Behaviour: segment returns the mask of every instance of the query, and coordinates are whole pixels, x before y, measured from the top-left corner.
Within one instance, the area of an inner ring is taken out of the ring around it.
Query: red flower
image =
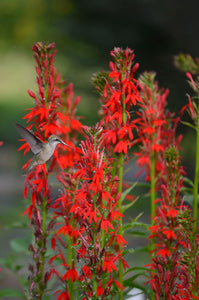
[[[176,209],[172,208],[168,211],[167,216],[169,217],[170,215],[173,219],[174,218],[179,215],[177,214],[179,213]]]
[[[57,135],[74,148],[73,143],[75,143],[77,135],[81,129],[81,124],[75,114],[76,106],[81,98],[78,97],[73,101],[73,89],[71,84],[65,87],[60,75],[56,71],[54,65],[55,48],[54,43],[47,45],[41,43],[37,43],[33,46],[34,56],[37,64],[36,69],[38,90],[36,94],[28,89],[28,94],[34,101],[34,106],[28,110],[27,114],[24,118],[29,123],[28,130],[33,129],[36,136],[43,141],[46,141],[50,135],[55,134]],[[48,223],[47,215],[52,202],[51,193],[51,187],[48,181],[48,176],[52,169],[57,171],[60,179],[60,169],[67,167],[72,167],[75,159],[80,155],[74,151],[72,155],[71,151],[65,150],[65,148],[60,147],[56,149],[50,163],[50,167],[46,169],[46,165],[39,165],[28,173],[25,180],[24,193],[24,197],[27,197],[29,191],[31,194],[31,204],[24,213],[23,215],[27,213],[32,225],[35,238],[35,242],[30,246],[36,265],[35,267],[31,266],[32,273],[30,277],[31,282],[30,295],[33,298],[37,297],[40,292],[45,290],[48,279],[53,274],[57,275],[61,281],[61,276],[54,267],[49,274],[45,269],[45,260],[46,246],[49,234],[52,230],[55,221],[53,219]],[[55,251],[57,246],[57,241],[66,246],[57,233],[52,239],[52,247]],[[63,228],[63,233],[67,234],[73,232],[73,236],[78,235],[73,227],[71,231],[67,226]],[[59,295],[58,299],[69,299],[70,297],[67,290]],[[31,149],[26,142],[18,150],[24,150],[24,154]],[[63,276],[77,279],[77,273],[71,271]],[[57,201],[56,204],[60,215],[63,207],[58,205],[62,202]],[[63,262],[66,267],[66,262],[60,252],[58,256]],[[29,160],[22,169],[27,169],[30,162]],[[52,263],[57,256],[55,254],[50,261]]]
[[[101,283],[97,286],[97,297],[98,297],[102,295],[103,295],[104,290]]]
[[[73,268],[71,269],[69,269],[64,275],[62,279],[65,280],[67,279],[68,281],[69,279],[73,282],[79,278],[78,275],[77,271]]]
[[[67,290],[65,291],[57,290],[54,294],[54,295],[58,293],[60,293],[60,294],[57,298],[57,300],[70,300],[71,299],[69,294]]]
[[[114,263],[113,262],[112,258],[111,257],[109,258],[105,258],[103,265],[103,271],[107,271],[106,270],[110,273],[113,271],[111,270],[117,270],[117,269]]]
[[[166,229],[161,232],[169,239],[174,238],[172,239],[176,239],[176,236],[173,230],[171,229]]]
[[[125,240],[121,235],[117,234],[116,239],[118,244],[122,246],[122,248],[124,244],[128,244]]]
[[[102,220],[101,223],[101,229],[105,229],[105,233],[106,231],[107,233],[109,228],[114,229],[114,228],[111,223],[107,220]]]
[[[110,67],[111,71],[108,75],[108,78],[105,83],[103,90],[103,97],[101,100],[103,104],[102,108],[103,112],[102,119],[100,124],[104,126],[103,144],[110,150],[112,147],[116,153],[122,152],[126,154],[129,147],[131,147],[131,142],[133,138],[132,130],[135,128],[135,123],[131,121],[131,117],[128,111],[130,107],[135,106],[138,102],[142,102],[139,93],[137,86],[138,84],[134,78],[134,74],[138,68],[138,64],[135,64],[132,68],[134,61],[134,55],[132,50],[128,49],[124,50],[119,48],[115,48],[111,53],[114,61],[110,63]],[[97,88],[100,89],[100,86],[98,86],[98,77],[96,81],[97,85]],[[99,80],[100,83],[100,77]]]

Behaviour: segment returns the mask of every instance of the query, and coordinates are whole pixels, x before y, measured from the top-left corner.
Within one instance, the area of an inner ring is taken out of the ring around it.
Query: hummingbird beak
[[[60,143],[61,143],[66,146],[73,150],[75,150],[67,144],[65,143],[61,140],[60,139]]]

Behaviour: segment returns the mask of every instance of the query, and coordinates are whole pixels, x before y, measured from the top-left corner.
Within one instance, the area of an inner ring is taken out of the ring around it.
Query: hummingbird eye
[[[60,139],[58,138],[56,138],[52,141],[60,143]]]

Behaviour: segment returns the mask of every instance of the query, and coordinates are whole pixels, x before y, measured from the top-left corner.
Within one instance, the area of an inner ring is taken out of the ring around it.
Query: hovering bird
[[[74,150],[74,149],[65,143],[58,137],[55,135],[51,135],[46,143],[43,142],[38,138],[31,132],[21,125],[17,123],[15,125],[17,129],[21,135],[26,141],[30,146],[31,149],[34,154],[34,156],[28,168],[28,170],[30,170],[36,166],[39,165],[43,164],[51,158],[58,143],[59,144],[60,143]]]

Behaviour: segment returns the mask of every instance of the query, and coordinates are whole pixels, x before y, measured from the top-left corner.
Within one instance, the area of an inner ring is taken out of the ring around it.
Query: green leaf
[[[147,244],[146,246],[142,247],[137,247],[134,252],[135,253],[137,253],[146,252],[148,255],[151,250],[151,245]]]
[[[127,249],[122,252],[123,256],[127,255],[125,254],[129,254],[142,253],[143,252],[148,254],[151,250],[151,247],[148,243],[146,246],[134,248],[135,249],[129,248],[131,249]],[[136,266],[135,268],[137,268]],[[127,272],[128,274],[128,271]]]
[[[145,276],[145,277],[147,276],[146,272],[141,272],[136,274],[135,274],[127,279],[125,280],[124,280],[123,284],[126,288],[126,286],[131,287],[129,286],[134,287],[135,285],[134,280],[138,278],[140,276]]]
[[[138,222],[137,220],[142,214],[142,213],[138,215],[132,222],[126,223],[123,225],[123,230],[126,231],[129,229],[131,229],[135,227],[140,227],[148,230],[148,229],[150,225],[148,224],[146,224],[142,222]]]
[[[132,248],[128,249],[127,249],[123,251],[122,250],[123,255],[128,254],[126,253],[130,254],[134,254],[135,252],[136,251]]]
[[[140,284],[136,282],[135,284],[135,282],[129,287],[126,288],[127,292],[124,292],[125,298],[126,299],[130,298],[131,299],[132,299],[132,295],[127,294],[133,289],[131,288],[138,288],[140,291],[140,293],[138,294],[143,295],[143,293],[147,294],[147,292],[146,288],[143,287],[144,284],[142,283]]]
[[[144,189],[143,188],[149,189],[150,187],[150,183],[144,182],[137,182],[137,187]]]
[[[131,192],[130,191],[134,189],[137,184],[137,182],[136,182],[131,185],[133,186],[131,186],[122,193],[121,197],[121,201],[123,202],[126,196],[127,195]]]
[[[125,205],[122,205],[121,211],[122,213],[128,209],[133,205],[135,204],[135,203],[139,198],[140,197],[136,197],[134,200],[129,203]]]
[[[130,272],[133,271],[148,271],[149,269],[145,267],[133,267],[131,268],[130,268],[124,273],[125,275]]]
[[[8,288],[10,289],[1,289],[0,292],[0,298],[6,299],[4,298],[6,297],[19,297],[23,299],[25,299],[25,296],[20,292],[18,290],[12,289]]]
[[[181,123],[195,130],[196,130],[196,127],[192,124],[188,122],[182,121],[181,122]]]
[[[194,187],[194,184],[192,180],[186,177],[184,177],[184,182],[188,184],[192,187]]]
[[[190,188],[186,187],[183,187],[179,190],[184,193],[191,194],[193,193],[193,189],[191,186]]]
[[[16,265],[17,257],[15,254],[12,254],[7,257],[5,258],[0,258],[0,263],[5,266],[9,269],[14,271],[14,266]]]
[[[191,194],[186,194],[188,195],[184,195],[183,202],[185,202],[189,204],[191,206],[193,206],[193,195]],[[199,196],[198,194],[197,201],[199,204]]]
[[[28,228],[27,223],[28,222],[22,221],[16,221],[18,222],[10,223],[4,226],[5,229],[20,228]]]
[[[18,253],[23,252],[27,252],[29,242],[26,239],[22,238],[18,239],[20,238],[16,239],[14,239],[10,241],[10,245],[13,250]]]
[[[133,230],[129,230],[125,232],[127,233],[137,237],[146,238],[148,237],[148,233],[146,232],[139,231]]]

